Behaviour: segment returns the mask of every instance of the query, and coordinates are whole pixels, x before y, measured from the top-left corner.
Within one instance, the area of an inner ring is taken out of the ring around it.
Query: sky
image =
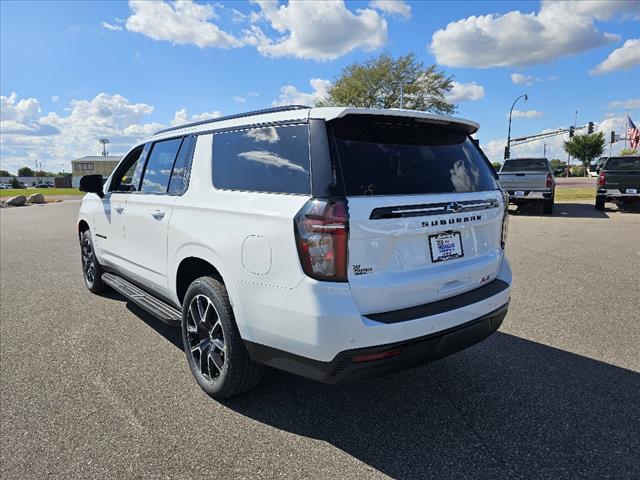
[[[529,101],[519,100],[513,111],[512,138],[572,126],[577,111],[577,126],[595,122],[596,129],[624,136],[627,112],[640,126],[640,1],[451,2],[371,1],[292,1],[206,2],[181,1],[79,2],[0,1],[0,167],[15,173],[20,166],[35,167],[37,161],[48,171],[69,171],[71,159],[101,153],[100,137],[110,138],[109,153],[120,154],[162,127],[283,104],[310,104],[322,97],[346,65],[386,52],[396,56],[414,52],[425,65],[436,64],[455,80],[448,99],[458,107],[455,115],[481,124],[477,137],[490,159],[500,161],[506,141],[509,109],[516,98],[526,92]],[[543,155],[543,141],[512,147],[512,156]],[[566,158],[561,145],[566,135],[546,139],[548,158]],[[624,147],[622,140],[612,146],[614,154]]]

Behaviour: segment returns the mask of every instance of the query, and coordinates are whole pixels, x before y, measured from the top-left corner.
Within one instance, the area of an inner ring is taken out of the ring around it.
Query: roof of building
[[[90,161],[94,162],[107,161],[119,161],[124,157],[121,155],[113,155],[103,156],[99,155],[101,156],[87,156],[79,158],[72,160],[72,162],[77,162],[81,161],[86,162]]]
[[[322,119],[328,121],[354,114],[402,116],[423,119],[427,122],[450,125],[452,124],[464,126],[469,134],[475,133],[479,128],[479,124],[469,120],[419,111],[402,109],[376,109],[345,107],[308,107],[297,105],[277,107],[191,123],[158,131],[153,135],[152,140],[180,135],[196,133],[218,129],[222,129],[245,126],[249,124],[257,125],[265,123],[314,119]]]

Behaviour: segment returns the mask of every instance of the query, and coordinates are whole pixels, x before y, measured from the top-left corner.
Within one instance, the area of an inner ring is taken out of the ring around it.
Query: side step
[[[131,301],[151,314],[163,322],[175,326],[179,326],[181,321],[182,315],[180,311],[161,300],[146,292],[127,280],[117,275],[110,273],[103,273],[101,279],[108,285]]]

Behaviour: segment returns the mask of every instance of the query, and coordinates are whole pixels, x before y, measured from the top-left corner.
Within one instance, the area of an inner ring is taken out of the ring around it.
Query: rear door
[[[328,123],[334,151],[344,182],[349,208],[349,266],[348,279],[353,296],[363,314],[383,312],[419,305],[460,294],[486,284],[496,277],[502,258],[501,235],[504,212],[504,201],[492,169],[465,131],[403,118],[384,118],[357,115]]]
[[[150,147],[147,161],[141,176],[140,192],[131,195],[127,201],[125,218],[124,239],[129,262],[128,271],[135,279],[152,289],[163,291],[167,288],[167,251],[168,227],[174,204],[181,190],[176,190],[176,186],[182,186],[181,167],[187,155],[189,141],[183,137],[154,142]]]

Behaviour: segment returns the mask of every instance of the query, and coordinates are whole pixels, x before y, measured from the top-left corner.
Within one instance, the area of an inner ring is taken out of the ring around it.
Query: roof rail
[[[189,123],[157,131],[153,134],[154,136],[159,134],[181,129],[212,123],[234,119],[245,117],[291,110],[309,109],[312,107],[301,105],[288,105],[284,106],[281,106],[252,111],[246,112],[245,113],[229,115],[211,119]]]

